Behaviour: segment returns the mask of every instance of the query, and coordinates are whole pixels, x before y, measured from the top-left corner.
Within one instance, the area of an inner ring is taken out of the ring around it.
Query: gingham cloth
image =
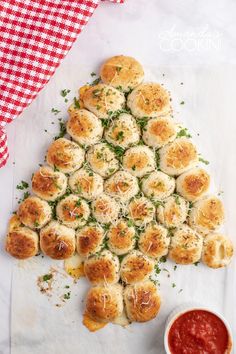
[[[1,48],[0,61],[0,167],[4,166],[8,158],[7,139],[6,133],[4,127],[18,116],[22,112],[25,107],[29,105],[39,92],[49,80],[62,60],[70,49],[73,43],[98,5],[101,0],[0,0],[0,44]],[[121,4],[124,0],[109,0]]]

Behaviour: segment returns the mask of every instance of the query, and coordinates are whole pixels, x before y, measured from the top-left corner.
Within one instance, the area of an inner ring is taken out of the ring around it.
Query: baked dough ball
[[[138,181],[136,177],[132,176],[129,172],[123,171],[119,171],[115,173],[115,174],[105,181],[104,185],[104,189],[106,193],[118,199],[122,202],[125,202],[129,200],[136,195],[139,191]]]
[[[103,129],[101,120],[97,118],[94,114],[84,109],[78,109],[73,112],[69,117],[67,124],[67,132],[74,140],[80,144],[85,146],[92,145],[99,142],[102,137],[103,133]]]
[[[39,197],[48,201],[53,201],[65,194],[67,186],[67,178],[63,173],[55,171],[50,167],[46,166],[41,166],[39,170],[34,173],[32,179],[32,191]]]
[[[88,204],[86,201],[75,195],[72,194],[59,201],[56,208],[56,213],[58,218],[61,222],[63,224],[71,228],[75,229],[84,225],[85,225],[89,217],[90,213],[90,209]]]
[[[103,250],[100,254],[94,255],[84,261],[84,268],[85,274],[88,280],[94,285],[104,285],[117,283],[119,279],[119,268],[120,266],[118,257],[110,252],[109,250]]]
[[[157,208],[157,219],[168,228],[178,227],[179,226],[185,222],[188,214],[189,206],[187,201],[183,198],[177,195],[173,196],[171,196],[164,200]]]
[[[121,271],[120,269],[121,277],[122,281],[128,284],[134,284],[148,279],[154,269],[154,264],[155,266],[154,260],[153,260],[149,258],[138,250],[133,250],[126,256],[124,258],[121,263]]]
[[[64,173],[70,173],[81,167],[84,160],[84,156],[85,154],[83,149],[77,144],[65,138],[61,138],[54,141],[49,147],[47,153],[47,163],[52,167],[56,168],[60,171]]]
[[[155,215],[155,207],[151,201],[145,197],[141,197],[139,198],[135,198],[130,201],[128,209],[129,209],[129,216],[136,226],[145,226],[153,220]]]
[[[40,247],[43,253],[50,257],[50,258],[59,260],[66,259],[72,256],[75,251],[75,232],[74,230],[63,225],[56,221],[51,221],[50,223],[40,230]]]
[[[142,177],[147,174],[154,170],[155,170],[156,166],[155,157],[154,153],[149,147],[141,145],[133,147],[132,147],[128,149],[125,153],[123,157],[123,165],[124,169],[131,173],[133,175],[137,177]]]
[[[204,169],[196,167],[196,168],[190,170],[182,174],[177,178],[176,183],[177,192],[181,195],[186,199],[190,201],[195,201],[199,199],[207,193],[209,189],[210,183],[210,176]]]
[[[186,225],[183,225],[176,230],[171,238],[171,242],[170,246],[169,255],[168,253],[169,258],[178,264],[184,264],[182,265],[192,264],[198,261],[201,257],[202,248],[203,244],[203,240],[202,236],[197,234],[195,230],[192,229]]]
[[[105,178],[109,177],[111,175],[119,169],[119,162],[117,159],[115,154],[111,149],[106,143],[100,143],[91,147],[88,151],[87,156],[87,160],[89,163],[93,171]]]
[[[122,220],[118,220],[115,224],[111,225],[109,230],[107,234],[108,240],[108,246],[110,250],[118,255],[122,255],[127,253],[133,249],[135,245],[135,229],[134,227],[129,225],[129,222],[124,219],[120,219]]]
[[[128,285],[124,291],[124,299],[126,311],[128,317],[130,321],[141,322],[146,322],[151,320],[155,318],[159,311],[161,304],[161,299],[157,289],[153,282],[149,281],[146,281],[139,284],[132,285]]]
[[[153,118],[149,120],[148,121],[146,125],[143,129],[143,134],[142,136],[144,141],[148,146],[156,148],[160,148],[167,144],[171,142],[176,138],[177,132],[177,127],[172,117],[160,117],[158,118]]]
[[[164,172],[170,175],[179,175],[192,168],[195,167],[198,161],[198,157],[197,150],[194,144],[187,138],[179,138],[168,144],[159,150],[160,162],[160,169]]]
[[[223,223],[224,219],[224,207],[222,201],[218,198],[214,196],[208,196],[196,202],[195,202],[190,212],[189,217],[189,225],[196,230],[201,233],[206,234],[215,230]]]
[[[52,216],[52,212],[51,208],[47,202],[35,196],[31,196],[27,198],[21,203],[17,212],[17,214],[20,220],[24,225],[30,227],[28,228],[36,229],[41,228],[50,221]]]
[[[110,285],[109,287],[105,286],[96,286],[89,289],[86,299],[86,308],[85,313],[92,319],[99,322],[111,322],[121,315],[123,311],[123,288],[119,283],[114,285]]]
[[[105,132],[105,137],[108,142],[116,146],[119,146],[125,149],[132,145],[137,144],[140,138],[140,130],[137,124],[135,119],[129,114],[125,113],[121,114],[120,114],[118,118],[112,121],[110,126],[109,127]]]
[[[105,236],[103,228],[97,224],[92,224],[85,226],[77,231],[76,235],[77,245],[77,251],[79,255],[83,257],[87,257],[94,253],[96,253],[100,251],[104,237]]]
[[[72,191],[82,197],[89,200],[95,198],[103,192],[103,180],[101,176],[85,168],[81,168],[72,174],[69,178],[69,185]]]
[[[153,199],[154,200],[162,200],[166,198],[171,195],[174,191],[175,187],[175,179],[160,171],[156,171],[154,172],[153,172],[142,180],[142,190],[144,194],[148,197]]]
[[[116,221],[118,218],[120,208],[116,201],[109,196],[105,194],[100,194],[97,198],[93,200],[91,206],[93,215],[99,223],[108,223]]]
[[[230,262],[232,258],[233,254],[233,245],[230,239],[229,239],[223,235],[218,233],[211,233],[213,234],[208,234],[204,239],[203,244],[202,261],[208,266],[212,268],[218,268],[227,266]]]
[[[9,223],[8,233],[6,238],[5,249],[10,255],[18,259],[26,259],[34,256],[38,253],[39,249],[38,244],[39,246],[39,238],[37,233],[29,228],[22,225],[19,219],[16,215],[13,215]]]
[[[170,238],[168,235],[168,230],[162,226],[157,224],[156,222],[152,222],[154,223],[150,223],[140,235],[138,243],[140,251],[141,251],[146,255],[149,257],[153,258],[158,259],[164,256],[168,253],[168,247],[170,242]]]
[[[125,102],[125,97],[123,93],[116,89],[110,86],[103,84],[98,84],[90,87],[83,95],[83,101],[85,108],[86,108],[93,113],[99,118],[110,118],[111,112],[115,112],[124,108]]]
[[[101,78],[104,83],[121,89],[123,91],[127,92],[132,89],[138,85],[143,81],[144,77],[144,72],[142,67],[140,63],[135,59],[129,56],[119,55],[120,56],[115,56],[108,59],[102,66],[100,72]]]
[[[129,94],[127,102],[127,106],[130,108],[133,115],[138,118],[147,117],[157,117],[164,116],[168,115],[171,111],[171,105],[169,93],[158,83],[143,83],[138,86]]]

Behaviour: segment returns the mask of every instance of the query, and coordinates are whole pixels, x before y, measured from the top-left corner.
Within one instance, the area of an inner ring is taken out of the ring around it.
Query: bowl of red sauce
[[[200,306],[187,305],[182,305],[173,311],[170,315],[167,320],[164,339],[164,345],[167,354],[228,354],[232,353],[232,335],[230,327],[226,320],[223,316],[216,312]]]

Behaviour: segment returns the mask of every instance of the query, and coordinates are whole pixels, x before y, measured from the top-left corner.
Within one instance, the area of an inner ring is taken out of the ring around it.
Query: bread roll
[[[144,72],[142,67],[140,63],[135,59],[128,56],[121,55],[117,56],[114,56],[105,61],[101,68],[100,72],[101,78],[104,83],[109,85],[120,89],[125,92],[127,92],[132,89],[138,85],[143,81],[144,77]]]
[[[41,166],[39,170],[34,173],[32,179],[32,191],[39,197],[48,201],[54,201],[58,198],[62,196],[66,191],[67,185],[67,179],[65,175],[61,172],[54,171],[51,167],[45,166]]]
[[[128,96],[127,102],[127,106],[130,108],[133,115],[138,118],[147,117],[159,117],[168,115],[171,111],[171,105],[169,93],[158,83],[144,83],[137,86]]]
[[[110,252],[109,250],[105,250],[100,253],[92,256],[85,260],[84,267],[85,274],[88,280],[94,285],[103,285],[114,284],[118,282],[119,278],[119,268],[120,266],[118,257]]]
[[[233,249],[233,245],[230,239],[229,239],[223,235],[218,233],[212,233],[207,235],[204,239],[203,245],[202,260],[208,267],[215,268],[219,268],[227,266],[230,262],[232,258],[234,250]]]
[[[26,226],[33,229],[37,229],[41,228],[51,220],[52,216],[52,212],[51,208],[47,202],[35,196],[31,196],[27,198],[21,203],[17,212],[17,214],[21,222]]]
[[[124,298],[125,306],[128,318],[131,322],[135,321],[136,322],[146,322],[154,319],[157,315],[160,309],[161,303],[161,299],[156,287],[151,281],[146,281],[141,283],[132,285],[128,285],[125,289],[124,294]]]
[[[122,314],[123,310],[123,295],[122,297],[123,289],[119,283],[114,285],[110,285],[109,287],[105,286],[96,286],[89,289],[86,299],[86,308],[85,313],[92,319],[99,322],[109,322],[113,321]]]
[[[197,234],[195,230],[192,229],[186,225],[182,225],[181,227],[177,228],[171,240],[170,248],[168,256],[169,258],[178,264],[182,264],[184,265],[191,264],[195,263],[199,261],[201,257],[202,248],[203,244],[203,240],[202,236]]]
[[[64,173],[70,173],[81,167],[81,166],[84,161],[84,157],[85,153],[83,149],[77,144],[67,139],[63,138],[59,138],[52,143],[49,147],[47,153],[47,162],[51,167],[55,168]]]
[[[43,253],[53,259],[61,260],[66,259],[70,257],[74,254],[75,250],[75,232],[74,230],[63,225],[56,221],[51,221],[49,224],[40,230],[40,247]]]

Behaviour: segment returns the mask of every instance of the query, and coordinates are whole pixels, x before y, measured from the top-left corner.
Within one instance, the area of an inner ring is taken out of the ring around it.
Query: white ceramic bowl
[[[181,315],[189,311],[198,309],[199,310],[204,310],[214,314],[215,315],[220,318],[225,325],[229,335],[231,347],[227,354],[233,353],[233,343],[232,332],[228,323],[226,319],[220,314],[214,310],[205,307],[198,303],[194,303],[188,302],[190,303],[185,303],[179,306],[172,311],[168,317],[166,322],[164,338],[164,344],[165,350],[167,354],[172,354],[169,348],[168,341],[168,337],[170,329],[175,320]]]

